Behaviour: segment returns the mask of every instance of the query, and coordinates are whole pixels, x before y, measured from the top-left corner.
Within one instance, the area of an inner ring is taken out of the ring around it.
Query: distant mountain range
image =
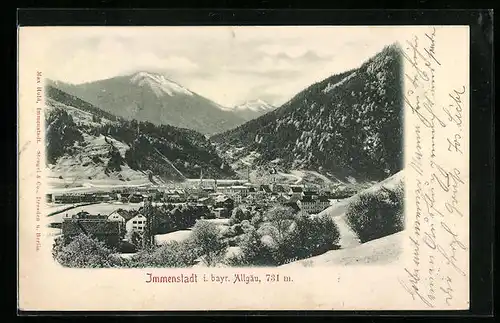
[[[403,157],[403,131],[402,66],[401,51],[397,45],[390,45],[364,63],[361,67],[332,76],[309,87],[278,108],[224,133],[212,136],[211,140],[217,143],[219,151],[225,153],[233,164],[243,160],[252,160],[252,167],[271,167],[285,172],[292,169],[302,169],[317,170],[331,178],[364,181],[384,179],[402,169]]]
[[[253,118],[261,115],[270,109],[270,105],[259,101],[253,102],[246,108],[242,106],[231,108],[224,107],[204,97],[199,95],[168,79],[161,74],[146,72],[138,72],[131,75],[115,77],[103,80],[76,85],[57,81],[49,80],[47,84],[77,97],[111,114],[129,120],[146,121],[158,125],[167,125],[194,130],[207,135],[211,135],[231,129]]]
[[[261,99],[255,99],[257,100],[252,100],[236,106],[232,109],[236,114],[247,121],[254,119],[258,117],[276,109],[276,107]]]
[[[156,125],[152,123],[133,120],[126,120],[104,111],[85,101],[48,84],[46,88],[46,148],[48,167],[52,178],[56,178],[70,184],[100,182],[149,183],[184,180],[186,178],[198,178],[202,170],[205,177],[234,178],[235,174],[231,168],[217,153],[212,143],[203,135],[195,131],[166,125]]]

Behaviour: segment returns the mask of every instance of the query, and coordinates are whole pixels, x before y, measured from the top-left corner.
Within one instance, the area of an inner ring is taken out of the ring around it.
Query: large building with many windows
[[[299,200],[298,199],[297,204],[301,210],[310,214],[316,214],[322,211],[330,206],[330,202],[328,198],[323,196],[316,197],[316,198],[306,195]]]

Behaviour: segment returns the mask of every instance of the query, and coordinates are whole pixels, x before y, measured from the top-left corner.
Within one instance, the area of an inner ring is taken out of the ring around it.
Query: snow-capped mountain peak
[[[130,79],[131,82],[140,86],[148,86],[152,89],[156,96],[160,97],[166,94],[170,96],[174,96],[176,94],[182,94],[191,96],[194,94],[185,88],[174,82],[169,80],[163,75],[154,73],[146,72],[136,72]]]
[[[238,111],[243,111],[248,110],[256,112],[261,112],[270,111],[274,109],[275,107],[265,101],[260,99],[255,99],[257,100],[251,100],[244,103],[236,106],[234,109]]]

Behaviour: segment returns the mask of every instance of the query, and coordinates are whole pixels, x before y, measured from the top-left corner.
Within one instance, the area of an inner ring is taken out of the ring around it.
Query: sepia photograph
[[[21,27],[19,37],[19,143],[20,187],[19,236],[20,286],[23,308],[87,310],[313,310],[468,309],[469,248],[468,26],[223,26],[47,27]]]
[[[152,35],[145,31],[130,32],[127,28],[97,33],[62,30],[52,42],[50,54],[55,69],[45,71],[45,141],[48,190],[46,200],[55,261],[67,267],[125,267],[260,266],[315,266],[332,264],[386,263],[398,258],[401,252],[400,233],[404,228],[402,51],[399,44],[379,38],[368,40],[369,31],[339,32],[331,28],[301,28],[294,34],[282,28],[185,28],[162,28]],[[323,46],[324,37],[337,38],[338,47]]]

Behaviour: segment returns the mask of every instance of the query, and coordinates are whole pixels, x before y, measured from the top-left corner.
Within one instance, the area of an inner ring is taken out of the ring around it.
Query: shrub
[[[253,211],[252,213],[252,217],[250,221],[250,222],[254,227],[258,227],[263,221],[263,218],[261,214],[257,211]]]
[[[142,245],[142,241],[143,237],[142,234],[135,230],[130,230],[132,231],[127,231],[125,238],[129,243],[133,245],[137,248],[140,248]]]
[[[241,256],[237,259],[231,259],[231,261],[239,260],[240,265],[255,265],[259,266],[274,265],[276,264],[275,260],[273,256],[271,248],[262,242],[262,238],[254,228],[252,228],[242,236],[239,245],[241,249]]]
[[[251,213],[247,210],[240,207],[236,207],[232,212],[232,214],[229,221],[229,224],[232,225],[240,223],[245,220],[250,220],[251,218]]]
[[[191,240],[190,240],[180,242],[176,241],[170,241],[156,248],[141,251],[132,257],[130,262],[130,266],[135,267],[189,267],[194,265],[199,255],[197,254]]]
[[[271,230],[272,232],[270,233],[274,240],[279,243],[282,243],[285,238],[286,233],[289,231],[294,219],[294,213],[293,209],[289,207],[279,206],[275,206],[269,210],[265,213],[264,220],[269,222],[275,230]]]
[[[214,266],[223,258],[227,250],[227,244],[222,239],[220,235],[219,228],[213,223],[205,221],[198,221],[193,228],[190,238],[197,253],[201,256],[201,260],[208,266]]]
[[[298,213],[296,220],[296,225],[292,234],[289,235],[289,244],[295,245],[296,250],[294,253],[295,257],[304,258],[320,254],[329,250],[338,248],[338,243],[340,239],[340,235],[338,227],[331,217],[327,215],[313,216],[301,213]]]
[[[392,234],[400,231],[404,229],[404,187],[401,182],[394,190],[384,189],[374,192],[370,192],[362,194],[356,199],[348,205],[346,216],[348,224],[358,236],[361,242],[365,242]]]
[[[87,268],[118,267],[123,266],[123,261],[119,256],[115,254],[115,251],[110,249],[101,241],[83,234],[77,236],[69,243],[65,245],[64,244],[61,239],[56,239],[54,243],[52,252],[55,259],[62,265],[66,267]]]

